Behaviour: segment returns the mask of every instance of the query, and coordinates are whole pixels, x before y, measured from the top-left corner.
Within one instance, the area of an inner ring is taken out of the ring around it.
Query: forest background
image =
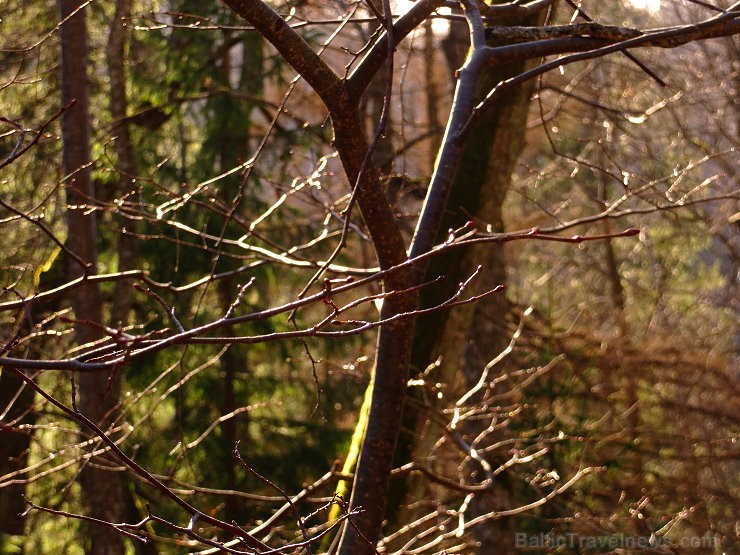
[[[0,553],[440,553],[590,552],[731,553],[738,550],[738,434],[737,233],[740,7],[730,2],[443,2],[343,2],[6,0],[0,13],[0,281]]]

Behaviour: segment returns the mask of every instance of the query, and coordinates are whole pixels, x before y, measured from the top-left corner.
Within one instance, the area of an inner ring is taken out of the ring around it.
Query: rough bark
[[[64,22],[61,27],[62,64],[61,68],[62,104],[67,105],[74,101],[74,107],[64,113],[62,124],[63,146],[63,164],[66,181],[67,223],[68,231],[67,246],[88,264],[84,267],[72,259],[68,260],[67,273],[70,280],[86,273],[96,273],[96,222],[94,212],[86,212],[85,208],[94,202],[94,192],[90,174],[90,142],[87,67],[87,33],[84,2],[77,0],[60,0],[61,15]],[[117,475],[102,469],[103,460],[85,463],[80,476],[82,498],[88,515],[108,521],[119,522],[125,518],[121,485]],[[94,373],[84,373],[78,376],[79,393],[78,408],[85,415],[105,428],[110,424],[118,402],[118,376]],[[88,283],[74,291],[72,300],[76,321],[75,329],[77,342],[83,345],[98,339],[98,330],[86,322],[102,322],[101,295],[97,285]],[[87,552],[92,555],[115,555],[124,553],[124,546],[120,536],[107,527],[90,524],[88,534],[90,541]]]

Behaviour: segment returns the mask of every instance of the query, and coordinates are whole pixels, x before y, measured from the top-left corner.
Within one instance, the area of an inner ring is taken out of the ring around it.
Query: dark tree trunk
[[[90,176],[89,111],[87,73],[87,35],[85,11],[81,0],[60,0],[61,15],[64,22],[61,27],[62,64],[61,68],[62,102],[67,105],[74,101],[74,107],[64,113],[62,124],[63,142],[63,161],[66,184],[68,247],[87,264],[85,268],[71,258],[68,262],[67,273],[70,280],[86,273],[96,273],[96,222],[94,212],[86,212],[85,208],[94,202],[94,192]],[[86,462],[80,476],[82,498],[88,515],[108,521],[119,522],[125,517],[120,475],[100,469],[106,462],[97,460],[92,464]],[[78,376],[79,394],[78,407],[81,412],[105,429],[112,421],[118,401],[118,376],[93,373],[84,373]],[[75,329],[78,343],[83,345],[100,338],[97,329],[85,322],[102,322],[101,297],[99,289],[95,284],[87,284],[74,290],[72,301],[77,322]],[[124,546],[120,536],[107,527],[90,525],[88,532],[90,540],[87,552],[93,555],[115,555],[124,553]]]
[[[35,424],[36,418],[33,406],[34,394],[11,370],[0,369],[0,411],[4,411],[12,402],[12,407],[4,416],[0,430],[0,476],[25,468],[32,435],[31,429],[19,429],[20,426],[29,426]],[[3,535],[22,535],[24,531],[24,519],[20,515],[26,508],[22,497],[25,491],[25,484],[17,483],[0,488],[0,553],[4,546]]]

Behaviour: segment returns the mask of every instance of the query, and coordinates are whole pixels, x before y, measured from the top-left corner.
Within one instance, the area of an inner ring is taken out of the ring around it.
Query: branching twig
[[[177,495],[159,480],[123,452],[114,441],[109,438],[99,427],[80,412],[69,408],[42,388],[22,371],[16,368],[10,368],[14,373],[30,387],[49,402],[76,421],[92,430],[107,446],[116,457],[135,473],[149,483],[166,497],[174,502],[188,513],[192,518],[196,516],[205,522],[230,533],[242,539],[246,545],[252,548],[267,551],[269,547],[237,526],[222,521],[200,511]]]

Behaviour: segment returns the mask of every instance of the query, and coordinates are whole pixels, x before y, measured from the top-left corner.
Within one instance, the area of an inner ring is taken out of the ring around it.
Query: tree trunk
[[[380,536],[388,492],[391,468],[403,410],[414,324],[412,317],[391,321],[382,326],[378,335],[375,366],[375,383],[365,436],[357,466],[350,504],[353,509],[361,507],[363,511],[351,518],[354,525],[345,527],[339,550],[339,555],[369,555],[375,552],[375,544]],[[378,169],[371,163],[358,196],[363,217],[371,232],[381,267],[390,267],[404,261],[405,249],[397,226],[389,227],[382,224],[386,219],[383,214],[390,211],[387,198],[379,188]],[[367,148],[358,114],[355,110],[353,114],[343,114],[334,120],[336,141],[342,162],[352,183],[356,182]],[[411,312],[417,307],[417,301],[415,293],[405,293],[385,298],[380,317],[386,319],[398,314]],[[384,281],[384,291],[403,291],[412,285],[412,274],[407,270],[390,274]]]
[[[84,2],[80,0],[60,0],[62,21],[61,30],[62,65],[61,70],[62,104],[66,106],[75,101],[75,106],[64,113],[62,123],[63,145],[63,162],[66,184],[68,247],[87,264],[85,268],[72,258],[68,260],[67,272],[69,280],[96,272],[96,221],[94,212],[86,212],[85,208],[94,202],[94,193],[90,176],[89,113],[87,73],[87,34]],[[120,522],[125,516],[120,476],[101,469],[102,461],[85,461],[80,477],[82,497],[88,515],[105,521]],[[93,373],[84,373],[78,376],[79,393],[78,410],[105,429],[110,424],[118,402],[118,376]],[[99,332],[87,322],[102,323],[101,296],[96,284],[86,284],[74,290],[72,300],[76,321],[75,330],[78,343],[84,345],[99,338]],[[90,542],[87,552],[92,555],[115,555],[124,553],[122,538],[108,527],[90,524],[88,531]]]
[[[451,191],[441,231],[462,226],[472,216],[491,225],[493,232],[504,232],[503,207],[517,159],[523,148],[527,114],[534,83],[530,81],[508,92],[485,113],[467,140]],[[505,294],[499,293],[485,298],[472,305],[465,305],[446,312],[420,316],[417,326],[412,359],[413,370],[419,373],[439,358],[442,363],[431,379],[452,385],[461,383],[467,389],[478,382],[482,368],[506,347],[510,340],[510,330],[506,320],[510,305]],[[433,258],[428,267],[425,282],[444,275],[444,283],[422,290],[422,306],[433,306],[452,295],[460,284],[482,264],[483,270],[475,284],[481,292],[506,283],[506,267],[503,244],[492,243],[454,250]],[[475,529],[479,553],[514,553],[514,531],[510,521],[498,521]],[[472,517],[497,509],[512,508],[514,491],[504,476],[499,476],[490,491],[476,495],[471,505]],[[407,423],[407,427],[418,434],[414,457],[424,464],[431,449],[443,430],[433,420],[427,423],[416,421]],[[452,71],[461,65],[464,58],[464,49],[459,46],[466,38],[463,27],[452,27],[442,46]],[[525,70],[528,64],[519,63],[500,66],[489,72],[481,84],[481,91],[489,90],[493,85]],[[536,24],[544,19],[544,13],[516,22],[502,22],[502,24]],[[482,431],[469,426],[464,431],[474,437]],[[423,484],[416,482],[413,489],[423,489]],[[488,423],[479,422],[485,428]]]
[[[110,91],[110,109],[117,162],[118,180],[115,191],[117,197],[130,199],[134,195],[135,179],[137,172],[134,147],[131,138],[128,114],[127,78],[125,67],[128,34],[127,23],[131,14],[132,0],[117,0],[113,19],[110,26],[106,57],[108,68]],[[122,272],[134,269],[139,255],[136,236],[136,220],[119,216],[118,226],[121,232],[117,235],[118,272]],[[113,329],[124,328],[130,324],[133,301],[133,293],[131,285],[127,280],[116,281],[109,323]],[[121,511],[125,511],[129,521],[135,521],[141,518],[133,501],[133,493],[126,489],[131,487],[125,483],[125,476],[116,474],[111,477],[117,482],[114,486],[121,494]],[[135,552],[148,555],[159,552],[153,542],[146,543],[134,542]],[[119,398],[120,388],[119,380],[115,380],[116,391],[110,390],[109,395],[116,394],[112,400]]]
[[[130,135],[129,124],[126,118],[128,114],[127,81],[125,71],[125,63],[127,36],[126,22],[130,17],[132,0],[117,0],[114,17],[110,29],[107,52],[107,58],[110,88],[110,109],[113,122],[112,129],[115,140],[115,147],[119,177],[116,193],[121,196],[132,194],[136,172],[134,150]],[[130,232],[135,229],[135,220],[121,218],[120,225],[121,230],[118,241],[118,271],[122,272],[134,269],[138,254],[136,235]],[[133,300],[131,284],[126,280],[120,280],[115,284],[114,301],[111,311],[111,324],[114,328],[128,324]]]
[[[0,435],[0,476],[25,468],[32,435],[31,429],[21,430],[19,426],[32,426],[37,419],[33,408],[34,394],[11,370],[0,369],[0,412],[4,411],[12,402],[12,408],[4,415]],[[0,488],[0,553],[4,552],[5,535],[23,535],[25,519],[20,516],[25,509],[25,504],[22,497],[25,491],[25,484],[19,483]],[[11,422],[12,426],[5,427]]]
[[[473,158],[464,167],[473,169],[477,158],[485,169],[484,181],[476,215],[479,220],[489,223],[494,232],[504,232],[503,206],[510,186],[516,162],[523,147],[528,110],[535,83],[531,80],[515,88],[494,104],[478,124],[477,136],[467,144]],[[485,365],[505,349],[511,338],[512,331],[506,321],[511,307],[505,293],[486,297],[475,304],[472,314],[471,327],[462,365],[466,388],[471,389],[478,381]],[[506,265],[504,245],[495,243],[491,245],[475,245],[467,252],[463,264],[467,275],[481,264],[485,269],[478,286],[483,290],[489,290],[498,285],[506,284]],[[477,545],[476,552],[481,555],[515,553],[515,518],[497,520],[474,528]],[[515,492],[512,483],[504,473],[495,478],[491,488],[475,496],[470,505],[471,519],[496,510],[512,508],[515,504]],[[520,63],[502,66],[492,73],[488,86],[522,73],[532,64]],[[474,420],[465,427],[465,433],[471,437],[479,437],[490,423],[484,420]],[[523,25],[539,25],[545,20],[545,13],[540,13],[517,23]],[[481,449],[501,439],[502,432],[489,434],[477,448]],[[495,379],[495,374],[506,373],[505,362],[488,379]],[[503,461],[489,460],[493,468]],[[469,178],[462,174],[463,183]]]

